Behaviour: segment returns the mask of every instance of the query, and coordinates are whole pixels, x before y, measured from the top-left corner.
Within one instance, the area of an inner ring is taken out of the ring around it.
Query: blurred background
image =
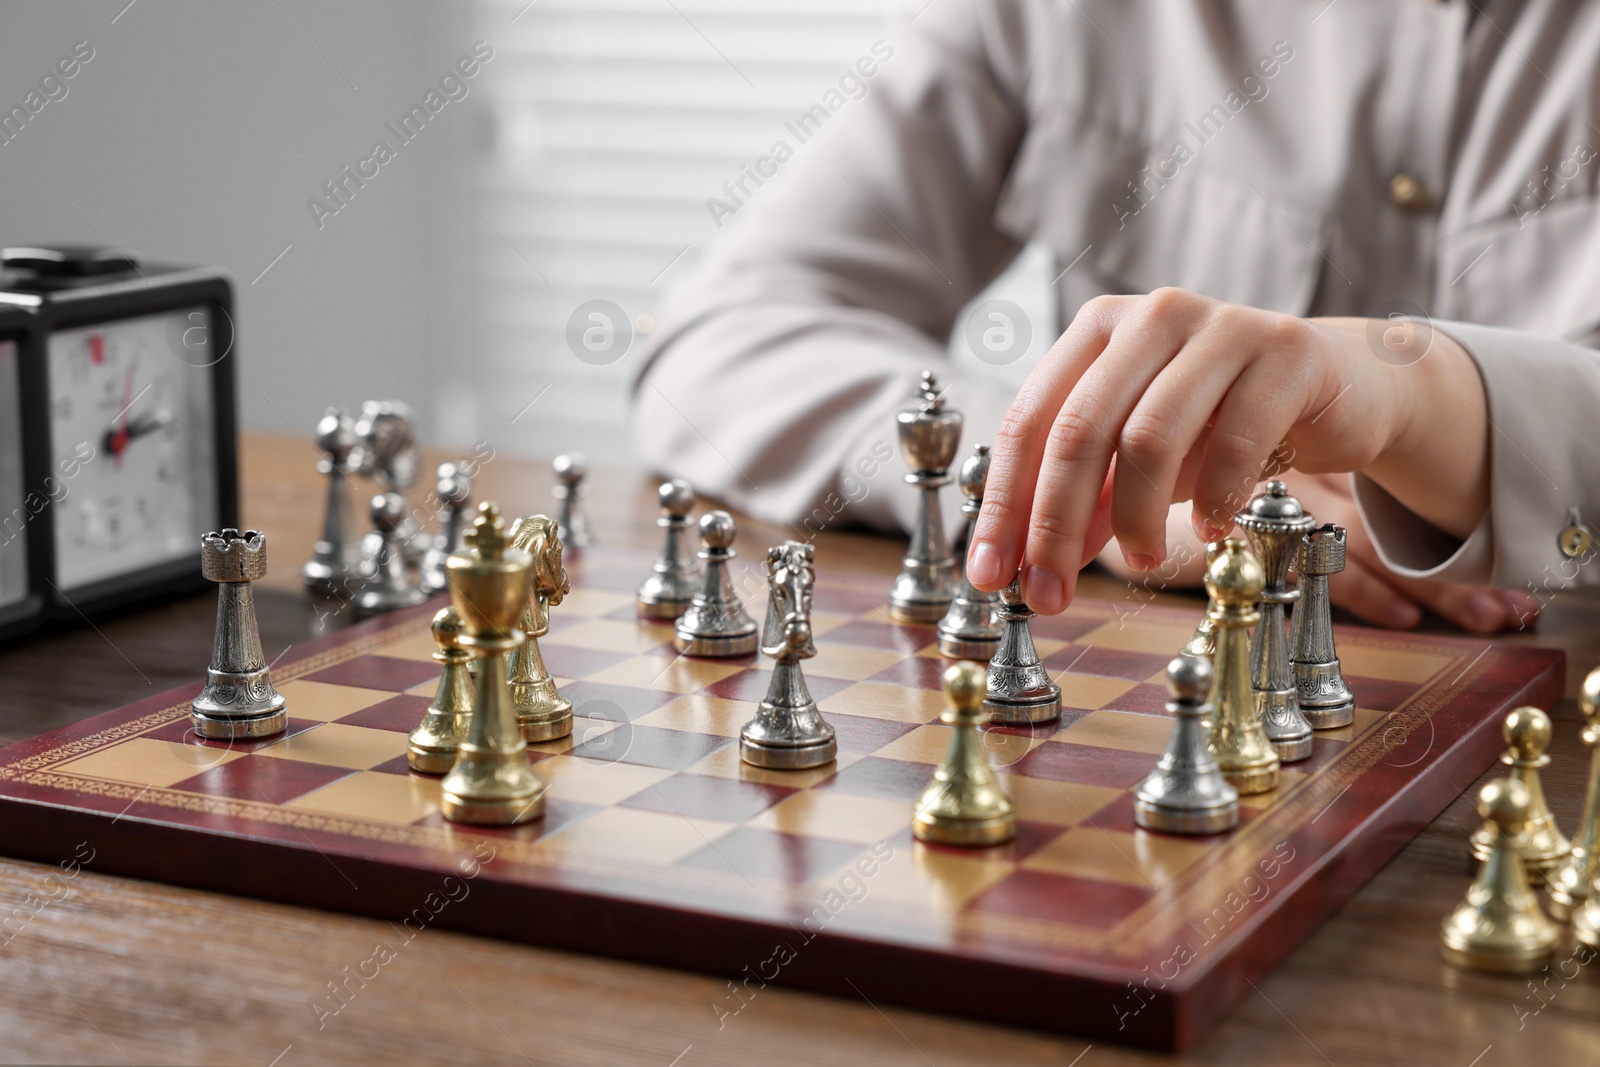
[[[478,441],[537,458],[576,448],[598,466],[637,466],[628,420],[628,390],[661,299],[727,223],[707,204],[780,139],[797,153],[756,196],[791,176],[808,152],[785,125],[814,104],[875,41],[893,42],[927,0],[462,0],[454,3],[284,0],[60,0],[0,7],[0,111],[19,105],[62,56],[93,51],[74,78],[0,145],[0,241],[108,244],[155,261],[225,267],[236,283],[241,412],[245,429],[309,433],[325,407],[393,396],[414,406],[425,442],[452,447]],[[1013,365],[1023,374],[1058,332],[1048,283],[1059,268],[1043,248],[1030,248],[979,302],[999,294],[1023,307],[1034,325],[1030,351]],[[969,362],[962,317],[951,334],[957,363]],[[570,340],[599,327],[600,352]],[[380,140],[393,155],[369,164]]]

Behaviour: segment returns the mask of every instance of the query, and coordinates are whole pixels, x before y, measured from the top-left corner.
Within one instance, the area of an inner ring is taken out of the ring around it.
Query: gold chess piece
[[[1527,864],[1530,883],[1537,887],[1566,860],[1572,845],[1560,832],[1542,791],[1539,771],[1551,762],[1546,750],[1551,736],[1551,723],[1547,713],[1535,707],[1521,706],[1508,713],[1503,725],[1503,735],[1509,747],[1500,760],[1511,768],[1510,777],[1520,782],[1528,793],[1528,810],[1523,826],[1513,841]],[[1471,836],[1473,855],[1481,861],[1488,857],[1492,833],[1486,825]]]
[[[460,745],[467,735],[472,710],[473,680],[466,667],[473,655],[460,644],[465,629],[455,607],[445,607],[436,612],[431,625],[432,634],[438,647],[431,657],[441,665],[441,675],[435,696],[421,723],[410,735],[407,754],[410,768],[419,773],[442,775],[449,771],[456,759]]]
[[[1249,628],[1261,618],[1257,605],[1265,584],[1265,570],[1241,538],[1227,537],[1206,569],[1205,584],[1212,603],[1207,614],[1215,629],[1213,715],[1207,742],[1225,778],[1241,796],[1270,792],[1278,786],[1280,758],[1268,739],[1257,710],[1252,681]]]
[[[1442,923],[1443,956],[1448,963],[1473,969],[1509,973],[1530,973],[1543,967],[1557,940],[1558,928],[1545,917],[1527,878],[1524,861],[1514,841],[1530,812],[1530,795],[1521,781],[1511,778],[1491,780],[1481,789],[1477,805],[1489,837],[1489,853],[1463,900]]]
[[[1197,657],[1209,660],[1215,655],[1215,624],[1210,615],[1215,606],[1215,600],[1209,600],[1206,611],[1190,639],[1180,650],[1180,654]],[[1207,543],[1205,550],[1205,561],[1207,570],[1217,557],[1221,549],[1220,542]]]
[[[1558,921],[1567,921],[1586,901],[1593,903],[1589,929],[1596,931],[1596,940],[1586,944],[1600,944],[1600,903],[1595,903],[1595,884],[1600,875],[1600,667],[1588,673],[1584,681],[1579,703],[1586,720],[1582,738],[1592,751],[1586,798],[1578,829],[1566,858],[1548,877],[1550,914]]]
[[[563,562],[563,546],[556,521],[539,514],[518,519],[510,534],[512,548],[529,554],[533,561],[532,593],[518,626],[527,641],[508,656],[510,691],[518,725],[524,740],[533,744],[567,737],[572,731],[572,705],[560,692],[544,664],[537,640],[549,632],[549,607],[560,604],[571,588]]]
[[[914,808],[913,834],[919,841],[962,846],[992,846],[1014,839],[1017,832],[1016,810],[988,762],[978,734],[978,726],[986,717],[983,708],[988,682],[985,667],[969,660],[950,665],[942,677],[947,707],[941,719],[953,729],[948,751]]]
[[[452,554],[446,561],[447,580],[453,605],[466,629],[458,641],[481,658],[467,738],[460,744],[457,761],[442,781],[441,811],[448,820],[485,825],[510,825],[543,815],[546,785],[528,761],[526,743],[518,729],[507,680],[506,655],[527,641],[517,622],[531,595],[533,560],[528,554],[510,547],[497,506],[486,501],[466,538],[470,550]]]

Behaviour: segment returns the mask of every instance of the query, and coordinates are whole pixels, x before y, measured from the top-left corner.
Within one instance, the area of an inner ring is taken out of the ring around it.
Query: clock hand
[[[173,422],[172,413],[164,411],[153,416],[130,424],[125,422],[118,429],[105,431],[103,446],[121,461],[121,456],[130,442],[140,437],[164,429]]]
[[[124,403],[114,432],[108,432],[105,443],[107,450],[111,452],[116,467],[120,469],[122,454],[128,441],[128,411],[132,403],[132,390],[135,368],[131,363],[126,372],[123,399]]]

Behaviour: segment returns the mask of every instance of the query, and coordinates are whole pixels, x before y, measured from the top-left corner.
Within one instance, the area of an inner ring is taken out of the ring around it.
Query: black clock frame
[[[44,617],[47,602],[39,564],[44,535],[42,525],[28,507],[28,495],[37,478],[36,462],[38,450],[30,445],[29,406],[37,392],[38,361],[32,358],[38,327],[37,318],[22,308],[0,306],[0,343],[14,342],[20,421],[16,438],[22,449],[21,466],[22,473],[21,498],[14,503],[22,513],[19,530],[15,536],[21,537],[25,556],[26,594],[20,601],[0,607],[0,640],[14,637],[34,629]],[[11,501],[0,501],[0,528],[15,516]],[[0,443],[0,447],[10,447],[7,440]]]
[[[53,475],[49,419],[49,337],[55,332],[202,306],[210,312],[210,343],[223,353],[208,366],[213,409],[212,438],[216,510],[213,529],[239,526],[238,443],[235,362],[237,358],[231,281],[221,270],[146,265],[132,271],[81,279],[45,278],[25,280],[0,276],[0,302],[26,305],[27,324],[18,340],[18,363],[21,380],[25,491],[49,496],[47,479]],[[0,640],[43,622],[70,623],[143,603],[199,592],[208,585],[199,572],[197,543],[194,558],[157,564],[90,584],[67,596],[56,583],[54,508],[46,505],[27,526],[31,618],[19,612],[0,615]],[[9,314],[0,324],[8,326],[16,317]]]

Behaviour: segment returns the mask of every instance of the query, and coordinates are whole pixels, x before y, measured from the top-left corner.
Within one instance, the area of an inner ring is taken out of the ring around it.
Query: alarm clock
[[[200,539],[207,531],[237,526],[237,441],[231,283],[220,271],[148,264],[119,251],[91,247],[61,246],[0,249],[0,458],[0,476],[0,533],[21,532],[0,548],[0,635],[51,620],[71,620],[206,588],[196,560]],[[9,387],[19,418],[7,417],[7,346],[14,385]]]

